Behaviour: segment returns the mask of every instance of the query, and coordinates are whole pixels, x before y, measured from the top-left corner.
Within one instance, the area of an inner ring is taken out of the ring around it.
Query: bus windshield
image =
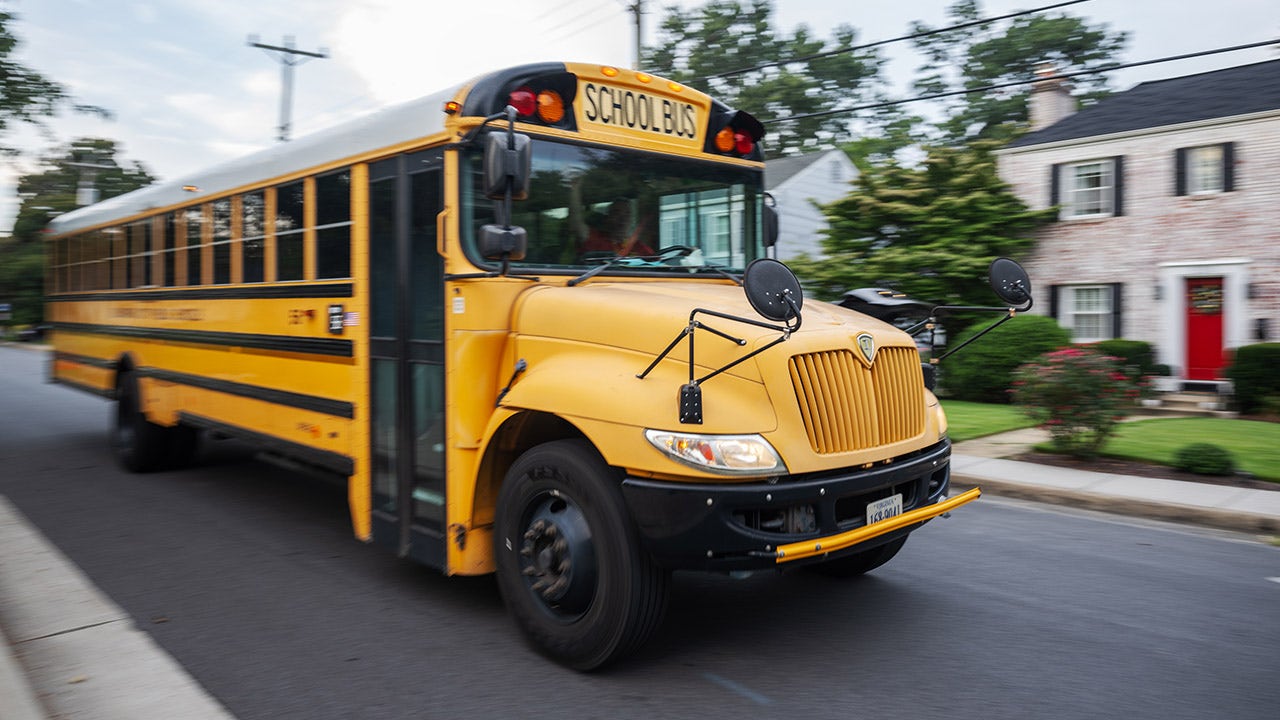
[[[531,184],[527,200],[514,201],[511,224],[524,227],[529,237],[526,257],[511,262],[512,269],[576,273],[607,263],[606,273],[693,273],[707,268],[739,272],[751,261],[764,255],[761,227],[762,174],[757,170],[646,152],[566,144],[537,138],[533,143]],[[481,193],[482,152],[470,152],[463,184],[463,230],[465,246],[475,261],[482,261],[475,250],[476,233],[481,225],[498,222],[501,201],[490,200]]]

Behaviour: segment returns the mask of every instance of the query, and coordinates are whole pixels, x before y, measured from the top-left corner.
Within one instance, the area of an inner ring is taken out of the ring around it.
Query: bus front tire
[[[871,549],[840,558],[812,565],[808,567],[817,573],[834,577],[850,578],[862,575],[883,565],[891,560],[901,549],[906,541],[907,535],[898,539]]]
[[[148,421],[140,406],[140,397],[136,376],[131,372],[121,375],[116,392],[117,401],[112,432],[112,444],[119,464],[128,471],[138,473],[153,471],[161,467],[166,457],[166,450],[164,446],[165,428]]]
[[[650,637],[661,621],[668,597],[669,572],[657,566],[641,547],[619,488],[617,477],[588,443],[580,440],[561,440],[534,447],[519,457],[507,474],[498,498],[494,534],[497,582],[507,608],[523,632],[541,652],[577,670],[594,670],[635,650]]]

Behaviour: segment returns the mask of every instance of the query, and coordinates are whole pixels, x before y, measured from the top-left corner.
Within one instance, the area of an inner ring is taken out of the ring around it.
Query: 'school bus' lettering
[[[681,139],[694,140],[698,133],[697,110],[693,104],[645,92],[593,82],[582,83],[583,117],[593,123],[670,136]]]
[[[470,83],[177,181],[159,184],[57,217],[48,232],[47,315],[55,325],[52,379],[114,400],[112,445],[122,466],[140,472],[192,460],[200,437],[236,437],[345,480],[354,535],[450,574],[496,573],[498,588],[521,629],[547,654],[577,669],[596,668],[638,647],[658,626],[674,569],[741,572],[817,563],[836,575],[858,575],[886,562],[921,524],[977,497],[977,489],[949,498],[949,446],[940,405],[925,386],[915,343],[900,330],[831,304],[806,307],[800,328],[801,286],[785,287],[789,271],[768,257],[772,243],[759,122],[698,92],[642,73],[579,64],[547,63],[501,70]]]

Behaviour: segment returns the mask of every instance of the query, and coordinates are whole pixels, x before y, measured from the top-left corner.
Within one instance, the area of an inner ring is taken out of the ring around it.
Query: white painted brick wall
[[[1050,285],[1123,282],[1123,337],[1154,343],[1161,359],[1180,374],[1185,352],[1182,327],[1183,277],[1217,274],[1220,267],[1231,275],[1224,300],[1225,347],[1256,343],[1256,320],[1267,319],[1270,341],[1280,341],[1280,111],[1241,118],[1083,140],[1000,150],[999,172],[1017,195],[1035,209],[1049,206],[1051,165],[1124,155],[1123,217],[1058,221],[1040,232],[1032,255],[1022,259],[1032,277],[1037,313],[1048,314]],[[1194,196],[1175,195],[1175,149],[1234,142],[1235,180],[1233,192]]]

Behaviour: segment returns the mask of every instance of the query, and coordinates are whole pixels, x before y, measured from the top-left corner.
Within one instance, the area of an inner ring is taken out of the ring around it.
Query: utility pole
[[[293,67],[313,58],[328,58],[328,53],[324,47],[315,52],[300,50],[295,47],[293,36],[286,35],[282,46],[271,45],[260,43],[257,35],[251,35],[248,39],[249,46],[263,49],[280,61],[282,68],[282,91],[278,140],[286,142],[289,138],[291,119],[291,112],[293,77]]]
[[[642,26],[643,0],[633,0],[635,1],[626,8],[634,15],[635,31],[635,50],[634,69],[641,70],[642,34]]]

